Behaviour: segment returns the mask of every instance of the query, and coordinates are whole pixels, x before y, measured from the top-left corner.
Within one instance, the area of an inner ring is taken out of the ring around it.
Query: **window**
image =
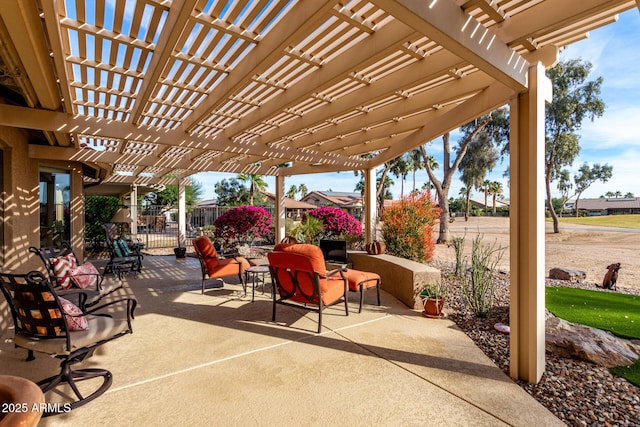
[[[40,206],[40,246],[50,246],[65,241],[69,242],[71,237],[70,228],[70,175],[69,171],[49,169],[41,169],[40,174],[39,190]]]

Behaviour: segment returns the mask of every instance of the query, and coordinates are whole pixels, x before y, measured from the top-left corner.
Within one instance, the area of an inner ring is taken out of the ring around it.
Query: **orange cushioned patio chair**
[[[276,305],[281,304],[305,308],[319,313],[318,334],[322,330],[322,314],[324,307],[337,303],[342,299],[345,305],[345,312],[348,317],[347,293],[348,289],[347,280],[343,273],[343,269],[338,269],[327,272],[323,255],[319,247],[308,244],[278,244],[268,256],[269,264],[272,280],[277,290],[273,295],[273,306],[272,321],[276,321]]]
[[[245,258],[237,256],[221,259],[208,236],[201,236],[193,240],[193,245],[201,266],[202,276],[202,293],[204,294],[206,279],[219,279],[230,276],[237,275],[241,282],[246,296],[246,285],[244,277],[245,268],[251,267],[249,263]]]

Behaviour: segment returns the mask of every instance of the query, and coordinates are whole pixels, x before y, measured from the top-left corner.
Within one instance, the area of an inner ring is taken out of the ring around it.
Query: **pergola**
[[[37,130],[28,146],[28,158],[79,161],[96,183],[133,186],[175,183],[203,170],[276,176],[276,200],[284,198],[284,177],[296,174],[353,170],[365,171],[366,234],[369,240],[375,223],[375,167],[507,103],[511,113],[511,376],[536,383],[544,371],[544,105],[551,97],[551,86],[543,71],[557,61],[559,48],[586,37],[589,30],[614,22],[618,13],[640,6],[637,0],[440,0],[300,1],[266,0],[240,1],[186,0],[18,0],[3,2],[0,12],[0,81],[6,104],[0,104],[0,126]],[[284,210],[278,202],[276,220],[277,239],[284,233]]]

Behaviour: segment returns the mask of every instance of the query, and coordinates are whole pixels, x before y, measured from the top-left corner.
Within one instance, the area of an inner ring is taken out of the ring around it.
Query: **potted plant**
[[[439,319],[445,316],[443,312],[443,307],[446,299],[444,286],[439,282],[425,285],[420,293],[420,297],[422,298],[424,309],[423,316],[430,318],[435,318]]]
[[[177,239],[178,246],[174,248],[174,253],[177,259],[181,258],[185,258],[186,252],[186,247],[182,246],[182,235],[183,234],[179,233]]]

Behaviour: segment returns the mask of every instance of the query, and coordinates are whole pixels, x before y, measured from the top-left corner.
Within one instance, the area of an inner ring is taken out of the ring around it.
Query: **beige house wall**
[[[40,242],[39,211],[39,171],[42,166],[71,171],[71,242],[80,262],[84,261],[83,246],[84,215],[83,196],[82,169],[80,164],[75,162],[47,161],[36,161],[29,158],[28,145],[28,132],[21,129],[0,126],[0,147],[4,153],[4,218],[2,223],[4,236],[0,253],[0,268],[2,272],[24,273],[34,270],[44,271],[41,260],[27,250],[31,246],[39,247]],[[3,297],[0,301],[0,331],[9,326],[12,322]]]

